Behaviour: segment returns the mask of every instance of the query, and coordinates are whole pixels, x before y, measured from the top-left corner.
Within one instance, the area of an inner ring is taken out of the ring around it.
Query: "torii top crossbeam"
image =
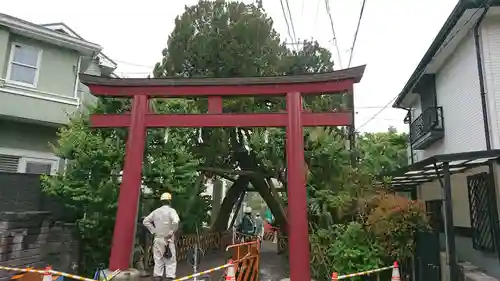
[[[120,79],[81,75],[81,81],[89,87],[92,93],[97,96],[124,97],[132,97],[145,96],[149,98],[166,97],[208,97],[209,107],[209,114],[175,115],[163,115],[145,112],[145,127],[282,127],[286,125],[287,113],[264,113],[240,114],[236,113],[222,114],[222,96],[228,97],[268,95],[273,96],[284,95],[288,93],[300,93],[304,95],[321,93],[338,94],[345,93],[352,94],[353,83],[358,83],[362,77],[365,66],[351,68],[327,73],[290,76],[248,78],[133,78]],[[353,114],[349,111],[342,112],[302,113],[302,126],[338,126],[351,125],[353,121]],[[104,115],[93,115],[91,119],[93,127],[129,127],[131,120],[130,115],[119,115],[108,114]]]
[[[126,149],[124,169],[118,202],[118,207],[109,266],[111,270],[119,269],[124,270],[128,268],[133,247],[138,201],[142,177],[142,166],[147,128],[152,127],[286,127],[286,148],[288,192],[288,225],[291,279],[302,281],[310,280],[308,230],[303,147],[303,126],[353,126],[353,111],[312,113],[302,111],[301,96],[311,94],[344,94],[353,95],[353,84],[358,83],[363,76],[365,65],[328,73],[273,77],[245,78],[129,78],[125,79],[107,78],[84,75],[80,76],[81,82],[88,86],[93,94],[97,96],[124,97],[133,98],[131,114],[95,114],[91,116],[92,127],[128,127],[129,131]],[[286,96],[286,113],[223,113],[223,96],[273,96],[282,95]],[[149,110],[148,99],[160,97],[208,97],[208,114],[157,114]]]

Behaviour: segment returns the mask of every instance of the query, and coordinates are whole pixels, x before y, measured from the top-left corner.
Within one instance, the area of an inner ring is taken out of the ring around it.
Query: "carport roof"
[[[383,177],[391,177],[391,179],[382,185],[396,189],[407,188],[438,179],[443,172],[443,163],[449,163],[449,170],[451,174],[461,173],[471,168],[485,165],[491,160],[498,160],[500,157],[500,149],[496,150],[487,150],[458,153],[436,155],[397,170],[388,174],[380,175]]]

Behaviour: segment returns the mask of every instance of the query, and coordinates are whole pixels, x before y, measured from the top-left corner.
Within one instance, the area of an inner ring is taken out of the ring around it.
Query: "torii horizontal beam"
[[[287,113],[252,113],[248,114],[145,114],[145,126],[149,128],[180,127],[190,127],[194,128],[205,127],[285,127],[288,122],[288,117]],[[304,112],[301,113],[302,124],[304,127],[325,126],[342,126],[351,125],[353,121],[353,113],[348,110],[343,112],[316,113]],[[132,118],[130,114],[95,114],[90,117],[91,125],[96,128],[117,127],[129,127],[131,123]]]
[[[299,92],[304,95],[311,94],[346,92],[355,83],[359,82],[366,66],[360,66],[327,73],[290,76],[238,78],[157,78],[153,79],[143,78],[112,79],[108,78],[81,74],[80,78],[83,83],[90,87],[93,95],[100,96],[129,97],[136,95],[146,95],[150,97],[169,97],[220,96],[246,96],[269,95],[284,95],[291,92]]]

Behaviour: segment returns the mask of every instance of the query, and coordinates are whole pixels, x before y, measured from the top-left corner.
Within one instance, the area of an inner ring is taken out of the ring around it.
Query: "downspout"
[[[486,150],[491,150],[491,138],[490,134],[488,117],[487,102],[487,98],[486,94],[484,78],[483,63],[481,51],[481,37],[479,29],[484,18],[488,11],[489,6],[487,6],[474,27],[474,37],[476,53],[477,64],[479,84],[480,89],[481,103],[483,119],[484,130],[486,145]]]
[[[408,109],[405,108],[405,109],[408,113],[410,118],[408,125],[409,131],[409,139],[408,144],[410,147],[411,164],[414,164],[413,145],[412,147],[411,140],[411,128],[412,118],[411,111],[408,107]]]
[[[81,68],[82,56],[79,56],[76,68],[75,82],[74,89],[74,98],[78,101],[77,108],[77,109],[80,108],[81,105],[83,101],[78,97],[78,87],[80,82],[79,78],[80,68]]]
[[[474,37],[476,53],[477,67],[480,91],[482,112],[486,150],[492,150],[490,130],[487,101],[487,96],[485,84],[481,43],[480,27],[489,9],[489,5],[486,5],[483,13],[478,20],[474,27]],[[490,222],[492,225],[493,231],[492,235],[495,248],[499,262],[500,262],[500,240],[499,217],[498,213],[496,189],[497,183],[494,163],[490,160],[488,163],[489,173],[491,177],[491,193],[495,196],[490,196],[489,207],[490,205]]]

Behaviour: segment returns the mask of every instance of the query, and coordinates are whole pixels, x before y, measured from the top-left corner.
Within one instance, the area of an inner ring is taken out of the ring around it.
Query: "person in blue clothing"
[[[252,208],[250,207],[245,207],[244,210],[244,214],[236,230],[240,233],[248,237],[255,235],[255,223],[251,216]]]

